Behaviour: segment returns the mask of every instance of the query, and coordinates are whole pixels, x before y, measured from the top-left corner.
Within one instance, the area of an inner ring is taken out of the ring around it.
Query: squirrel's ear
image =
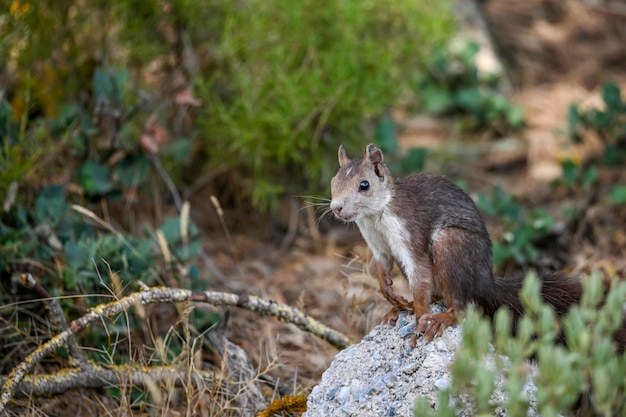
[[[381,170],[381,166],[383,166],[383,154],[381,150],[373,144],[369,144],[366,148],[365,154],[363,160],[363,164],[364,166],[368,165],[373,168],[375,173],[379,178],[382,182],[384,180],[384,176]]]
[[[343,146],[344,145],[340,145],[338,152],[338,159],[340,167],[340,168],[344,168],[350,161],[347,155]]]
[[[383,154],[381,150],[373,144],[369,144],[366,148],[364,159],[364,163],[366,161],[375,166],[383,162]]]

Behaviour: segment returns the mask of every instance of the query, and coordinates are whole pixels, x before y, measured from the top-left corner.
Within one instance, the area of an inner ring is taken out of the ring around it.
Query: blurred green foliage
[[[423,147],[411,147],[405,153],[401,151],[398,141],[396,122],[389,115],[383,115],[377,120],[375,131],[375,142],[385,154],[386,162],[390,167],[396,176],[408,175],[423,170],[428,153],[428,149]]]
[[[31,208],[20,205],[12,206],[0,219],[0,290],[0,321],[17,330],[0,334],[0,363],[8,367],[15,359],[15,350],[6,350],[1,347],[28,343],[30,330],[46,336],[48,331],[59,331],[40,325],[47,321],[32,319],[41,315],[41,301],[37,295],[17,284],[21,273],[31,273],[51,295],[60,297],[60,303],[69,319],[83,315],[86,308],[109,302],[114,297],[118,297],[137,290],[137,280],[151,286],[179,282],[184,284],[192,280],[199,286],[206,286],[209,282],[200,276],[198,267],[193,265],[200,248],[198,229],[188,219],[184,220],[180,216],[167,218],[159,230],[153,231],[146,226],[144,236],[137,237],[120,232],[82,207],[72,206],[69,200],[70,195],[64,186],[56,184],[42,188]],[[108,328],[93,327],[79,336],[91,347],[109,346],[111,332],[123,338],[142,324],[134,314]],[[163,254],[164,245],[170,255],[169,261]],[[156,239],[157,232],[163,236],[162,240]]]
[[[536,260],[539,253],[533,242],[548,233],[554,225],[554,218],[546,211],[539,208],[527,210],[510,194],[505,191],[501,186],[497,186],[490,194],[478,194],[475,199],[478,208],[488,217],[496,218],[503,231],[499,239],[493,239],[493,259],[495,267],[502,267],[508,262],[514,262],[519,266]]]
[[[58,185],[44,186],[37,197],[33,208],[28,209],[23,206],[15,206],[5,213],[0,222],[0,271],[18,272],[27,271],[36,264],[35,273],[46,288],[53,293],[68,295],[72,293],[94,294],[106,291],[101,284],[110,285],[109,277],[113,273],[125,283],[141,280],[148,284],[160,283],[157,265],[164,260],[156,240],[150,235],[140,238],[114,231],[111,226],[105,226],[102,220],[96,224],[108,231],[100,232],[88,219],[94,219],[71,207],[65,187]],[[175,262],[188,262],[199,252],[199,232],[196,226],[188,222],[186,233],[181,232],[182,223],[180,216],[166,219],[160,230]],[[59,271],[64,278],[59,282],[54,274],[44,273],[51,271],[55,263],[62,267]],[[4,303],[8,294],[3,294],[0,300]]]
[[[575,143],[583,142],[588,134],[595,134],[600,140],[603,146],[602,157],[583,167],[571,160],[562,161],[564,183],[568,186],[579,186],[586,190],[597,181],[598,175],[598,166],[603,166],[617,170],[621,169],[626,161],[626,104],[622,99],[620,86],[611,81],[607,81],[603,86],[601,95],[603,100],[603,108],[597,108],[581,109],[578,104],[570,104],[567,120],[567,134],[569,139]],[[626,204],[626,184],[616,184],[610,189],[608,195],[611,202],[617,204]]]
[[[334,168],[328,155],[334,154],[339,143],[362,143],[367,121],[378,116],[403,93],[409,91],[411,80],[436,46],[445,42],[454,28],[450,1],[417,0],[380,2],[372,0],[345,0],[321,4],[312,0],[289,2],[249,0],[236,2],[221,0],[122,1],[113,3],[63,4],[45,0],[38,2],[16,2],[0,25],[0,57],[4,57],[15,77],[11,101],[16,115],[40,113],[49,117],[61,115],[61,103],[77,103],[87,94],[112,96],[117,85],[105,82],[111,78],[99,68],[121,68],[119,84],[135,90],[140,86],[154,91],[152,101],[169,100],[177,92],[191,86],[202,104],[190,129],[200,142],[209,163],[195,169],[226,172],[232,189],[249,197],[257,208],[272,208],[278,196],[286,191],[300,193],[325,188]],[[25,100],[25,79],[31,78],[31,99]],[[167,106],[160,105],[160,111],[168,113]]]
[[[479,70],[475,61],[480,48],[476,42],[461,41],[457,39],[447,46],[439,48],[430,62],[429,71],[423,73],[417,87],[425,111],[434,115],[451,115],[460,119],[462,129],[469,130],[493,131],[496,135],[501,136],[515,130],[521,129],[524,125],[525,120],[523,108],[512,103],[500,92],[501,74],[495,73],[482,74]]]
[[[626,103],[623,102],[619,86],[610,80],[603,85],[602,96],[604,107],[600,108],[581,109],[578,104],[570,104],[567,121],[567,130],[568,136],[573,142],[578,143],[583,141],[586,133],[590,131],[596,133],[605,146],[604,162],[610,165],[616,165],[622,163],[626,158]]]
[[[580,305],[573,306],[559,324],[551,307],[540,300],[540,282],[534,274],[529,274],[520,295],[527,314],[519,321],[516,334],[511,335],[512,321],[510,312],[504,308],[498,311],[492,324],[473,308],[468,311],[463,322],[463,340],[451,368],[452,376],[451,386],[440,392],[437,409],[433,409],[423,397],[416,402],[415,415],[422,417],[457,416],[456,402],[462,394],[473,406],[474,416],[490,416],[503,411],[510,416],[540,415],[549,417],[564,415],[577,406],[579,400],[588,401],[595,415],[605,416],[624,415],[626,380],[623,376],[626,371],[626,357],[617,350],[613,338],[614,332],[622,325],[624,318],[623,301],[626,296],[626,282],[614,281],[608,293],[603,287],[603,280],[597,273],[583,279],[584,293]],[[493,396],[496,378],[503,378],[502,388],[505,394],[504,400],[498,401]],[[535,383],[533,412],[525,386],[530,379]],[[567,342],[567,347],[556,343],[562,328]],[[536,371],[531,370],[530,358],[535,359]],[[485,357],[489,354],[493,362],[488,364]]]

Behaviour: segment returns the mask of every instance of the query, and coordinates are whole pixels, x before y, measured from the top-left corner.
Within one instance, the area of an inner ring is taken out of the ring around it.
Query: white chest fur
[[[410,235],[403,221],[399,217],[384,213],[373,217],[364,217],[356,221],[361,233],[372,251],[375,259],[383,264],[387,269],[391,266],[389,258],[393,258],[398,264],[410,282],[415,278],[416,268],[415,260],[413,258],[410,245],[411,239]]]

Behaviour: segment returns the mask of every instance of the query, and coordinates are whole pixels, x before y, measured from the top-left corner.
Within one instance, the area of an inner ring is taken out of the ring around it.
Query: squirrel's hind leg
[[[422,334],[426,341],[430,341],[436,337],[440,336],[446,328],[457,323],[457,314],[464,309],[478,289],[487,286],[492,279],[491,272],[491,262],[489,249],[481,246],[483,242],[476,233],[463,228],[453,227],[449,227],[439,230],[431,245],[432,267],[432,279],[437,292],[441,294],[445,305],[448,309],[445,313],[424,314],[417,318],[416,334],[411,342],[414,346],[418,336]]]

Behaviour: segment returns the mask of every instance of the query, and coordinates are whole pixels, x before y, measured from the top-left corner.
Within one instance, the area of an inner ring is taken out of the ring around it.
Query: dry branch
[[[116,365],[112,364],[106,368],[90,363],[83,369],[67,369],[54,374],[47,374],[27,375],[17,386],[16,392],[25,395],[39,396],[48,395],[58,395],[73,389],[84,388],[98,388],[112,386],[119,386],[121,381],[136,386],[145,386],[148,381],[172,381],[177,387],[186,383],[188,379],[187,373],[171,366],[162,366],[140,367],[129,365]],[[214,373],[207,371],[196,371],[190,374],[192,380],[198,385],[214,380]],[[0,383],[4,384],[7,378],[0,376]]]
[[[57,298],[51,296],[50,294],[32,274],[28,273],[21,273],[20,278],[23,285],[34,290],[40,297],[46,301],[46,307],[49,312],[48,316],[55,330],[59,332],[65,331],[69,327],[59,302]],[[70,337],[67,341],[68,349],[70,357],[70,363],[73,367],[84,368],[87,366],[87,360],[78,346],[74,337]]]
[[[234,306],[242,308],[262,314],[277,317],[281,322],[291,323],[303,330],[313,334],[340,349],[347,347],[350,343],[349,338],[333,329],[328,327],[299,310],[291,306],[255,296],[245,295],[239,295],[228,293],[207,291],[192,294],[190,301],[201,302],[205,302],[213,305],[222,306]]]
[[[291,323],[327,341],[338,348],[345,348],[350,342],[347,337],[315,320],[304,313],[290,306],[253,296],[241,296],[233,294],[206,291],[195,294],[188,290],[161,287],[150,289],[132,294],[119,300],[106,304],[99,305],[90,310],[86,315],[71,322],[68,328],[41,345],[32,352],[18,365],[12,370],[4,382],[0,394],[0,414],[15,393],[27,374],[46,356],[66,344],[80,331],[94,322],[102,320],[102,318],[114,316],[127,310],[135,304],[165,303],[189,301],[204,302],[216,305],[227,305],[240,307],[266,315],[274,316],[282,321]],[[140,370],[135,368],[139,373],[147,369]]]

